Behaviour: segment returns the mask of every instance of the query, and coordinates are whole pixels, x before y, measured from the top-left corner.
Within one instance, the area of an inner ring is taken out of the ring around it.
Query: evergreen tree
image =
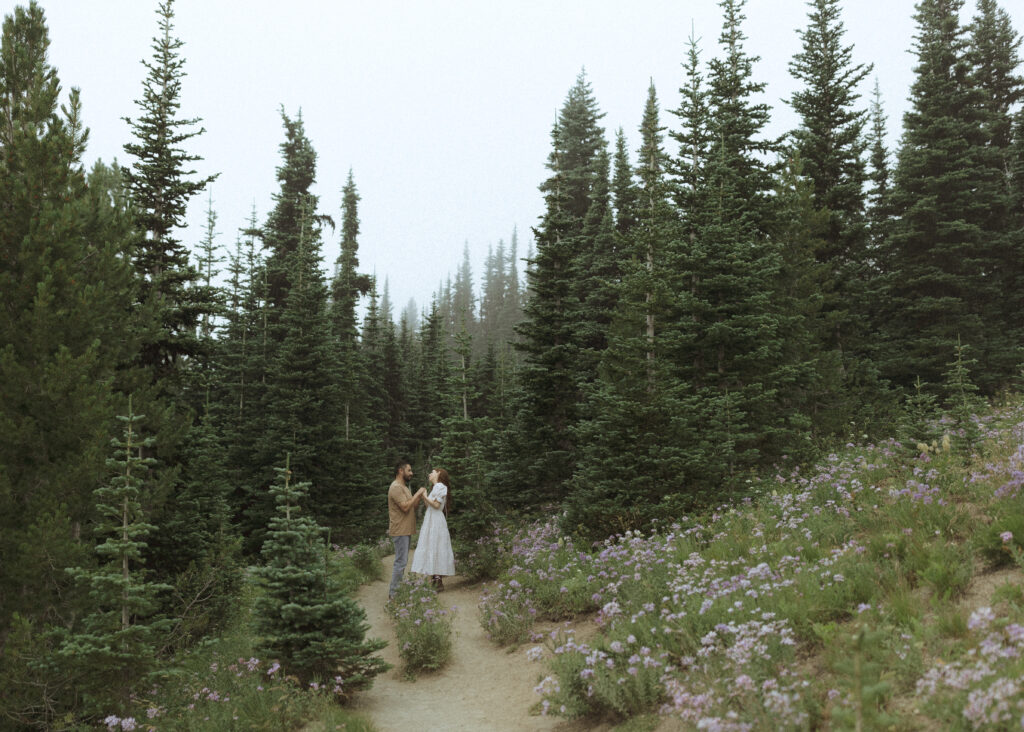
[[[774,142],[760,138],[769,114],[767,106],[752,99],[765,85],[752,80],[754,59],[743,50],[743,2],[723,0],[724,22],[720,42],[725,56],[711,61],[707,96],[684,95],[686,145],[678,169],[694,183],[685,187],[680,198],[685,203],[684,238],[687,242],[678,267],[688,291],[678,319],[684,329],[675,356],[682,369],[681,377],[692,385],[700,405],[693,413],[707,416],[714,426],[702,433],[709,446],[703,480],[710,485],[771,456],[787,452],[807,426],[794,422],[792,410],[778,410],[776,404],[794,383],[793,364],[784,361],[785,313],[774,300],[781,264],[781,243],[774,237],[778,214],[773,167],[765,162],[765,154],[775,149]],[[699,152],[705,141],[709,142],[705,158]]]
[[[342,191],[342,234],[341,249],[336,266],[336,275],[332,285],[331,310],[332,327],[338,346],[343,392],[346,396],[346,416],[352,413],[351,395],[357,390],[355,384],[359,374],[356,359],[358,348],[357,308],[360,297],[369,293],[371,278],[358,272],[358,238],[359,230],[358,203],[360,198],[350,169],[346,184]]]
[[[1009,168],[1011,172],[1009,176],[1013,202],[1013,207],[1017,217],[1013,223],[1019,230],[1024,223],[1024,107],[1017,112],[1015,119],[1013,141]]]
[[[335,348],[332,343],[327,310],[327,288],[321,268],[320,234],[314,220],[313,200],[308,200],[300,219],[296,250],[289,257],[287,300],[278,321],[279,339],[268,372],[265,411],[268,417],[266,430],[259,441],[260,463],[266,471],[284,452],[292,453],[292,464],[311,478],[310,511],[322,522],[330,526],[341,526],[347,508],[345,496],[340,494],[337,483],[343,470],[339,462],[342,435],[341,431]]]
[[[174,541],[165,527],[203,519],[187,514],[188,509],[175,501],[182,489],[181,478],[187,458],[184,452],[193,418],[205,399],[212,339],[202,337],[201,324],[219,311],[216,287],[203,287],[201,274],[190,259],[188,247],[179,238],[190,200],[205,188],[216,176],[194,178],[196,171],[190,167],[202,158],[187,151],[184,145],[204,132],[198,118],[183,119],[180,114],[185,59],[181,55],[183,42],[174,36],[173,0],[164,0],[157,7],[158,31],[151,43],[152,57],[142,62],[147,71],[140,100],[135,100],[140,116],[126,119],[134,139],[123,147],[134,162],[123,170],[136,220],[136,238],[131,256],[140,286],[138,296],[140,355],[120,376],[119,389],[133,394],[138,410],[147,415],[146,430],[156,437],[155,463],[146,480],[146,504],[152,507],[151,519],[159,528],[148,546],[149,567],[169,578],[188,564],[181,546]]]
[[[156,527],[147,522],[141,502],[142,475],[153,460],[140,457],[141,448],[152,445],[152,438],[143,438],[136,431],[143,417],[133,413],[130,396],[127,416],[119,416],[124,425],[123,439],[112,441],[116,451],[108,463],[115,475],[108,484],[94,491],[99,518],[94,531],[105,540],[95,548],[101,564],[97,569],[73,568],[68,572],[88,587],[88,610],[78,627],[63,633],[57,656],[58,661],[76,670],[76,680],[86,708],[95,714],[107,708],[112,700],[121,712],[126,709],[131,694],[154,668],[162,634],[166,632],[169,621],[152,617],[158,606],[156,594],[171,588],[147,581],[141,568],[147,537]]]
[[[934,418],[939,408],[939,398],[921,382],[920,378],[916,378],[912,386],[913,392],[908,394],[903,404],[898,425],[898,435],[903,444],[916,454],[921,452],[920,445],[937,445],[942,436],[941,427]]]
[[[448,319],[449,344],[454,346],[453,339],[462,327],[464,321],[468,333],[474,331],[476,327],[476,298],[473,291],[473,281],[468,242],[464,244],[462,261],[458,269],[453,285],[451,309]]]
[[[376,501],[366,491],[364,486],[372,484],[376,465],[381,456],[378,431],[371,420],[362,388],[364,363],[359,351],[356,307],[360,297],[368,292],[371,282],[369,277],[358,273],[358,194],[351,170],[342,194],[342,234],[341,249],[332,288],[330,316],[338,370],[338,388],[341,401],[341,453],[338,461],[342,469],[337,479],[341,501],[348,506],[346,520],[338,528],[338,541],[354,541],[370,535]]]
[[[479,315],[478,336],[474,341],[474,357],[480,359],[493,344],[501,351],[508,351],[517,337],[515,329],[522,318],[522,297],[518,267],[518,233],[514,228],[509,244],[500,239],[495,247],[490,247],[486,258],[479,302]]]
[[[586,216],[593,203],[593,190],[600,168],[594,164],[605,145],[603,131],[597,124],[602,117],[585,76],[582,72],[569,92],[552,132],[552,148],[547,165],[553,174],[541,185],[546,209],[536,233],[537,248],[528,273],[530,297],[524,308],[524,319],[516,330],[523,339],[515,346],[525,355],[521,374],[522,394],[517,431],[517,447],[524,483],[532,487],[517,496],[529,505],[561,497],[576,464],[576,448],[571,434],[577,422],[581,385],[595,376],[579,369],[580,327],[587,315],[580,313],[579,288],[572,279],[580,273],[575,264],[580,253],[590,245],[583,235]]]
[[[815,327],[822,349],[839,352],[841,369],[863,352],[863,344],[870,334],[869,324],[863,318],[867,260],[868,232],[865,216],[866,144],[864,129],[868,112],[854,108],[860,96],[857,89],[871,70],[871,65],[853,64],[853,47],[842,45],[845,31],[840,15],[839,0],[811,0],[807,27],[799,33],[803,47],[790,63],[790,73],[804,86],[792,96],[790,103],[800,118],[800,125],[793,133],[793,151],[801,166],[801,173],[812,182],[812,206],[828,211],[829,220],[814,254],[829,270],[820,322],[807,324]]]
[[[616,131],[615,151],[613,168],[612,189],[614,199],[615,221],[615,227],[618,234],[627,235],[635,224],[635,208],[637,204],[637,194],[633,180],[633,171],[630,161],[624,132],[621,127]]]
[[[260,430],[254,442],[254,481],[250,486],[242,523],[250,551],[259,546],[272,509],[267,492],[274,468],[286,451],[292,453],[294,465],[312,479],[311,512],[329,525],[340,524],[343,498],[337,489],[341,432],[336,356],[328,315],[328,290],[322,270],[320,222],[325,219],[316,213],[317,197],[308,191],[315,180],[316,154],[306,136],[301,116],[293,120],[282,111],[285,139],[281,146],[282,162],[276,173],[282,187],[275,195],[275,206],[261,232],[265,248],[270,249],[265,266],[266,288],[266,317],[265,386],[260,411]]]
[[[789,161],[780,174],[776,194],[775,238],[779,243],[780,266],[774,281],[772,302],[781,338],[776,374],[780,381],[775,414],[786,421],[804,441],[781,447],[794,457],[809,456],[808,429],[820,438],[847,433],[851,422],[864,415],[867,405],[878,397],[864,385],[874,385],[874,371],[865,357],[855,358],[840,342],[829,338],[829,334],[851,333],[850,321],[832,317],[838,310],[822,312],[829,304],[836,261],[818,256],[828,245],[827,240],[834,217],[829,209],[819,207],[815,200],[813,182],[801,174],[801,159]]]
[[[232,493],[231,469],[212,414],[208,410],[192,429],[185,449],[188,459],[182,474],[182,487],[175,499],[181,510],[167,522],[165,530],[178,543],[183,569],[175,575],[169,598],[168,614],[175,619],[166,644],[175,648],[187,648],[223,629],[235,616],[242,584],[242,566],[239,555],[241,547],[235,533],[229,499]]]
[[[984,408],[984,401],[978,394],[978,388],[971,379],[971,370],[978,362],[968,356],[967,349],[958,338],[955,348],[954,360],[948,363],[945,375],[944,389],[946,393],[946,407],[952,420],[954,435],[962,450],[965,463],[969,464],[982,435],[979,416]]]
[[[141,300],[151,302],[156,311],[157,326],[144,343],[142,362],[157,381],[167,381],[170,396],[177,397],[176,388],[180,388],[187,361],[195,361],[205,355],[197,338],[197,326],[207,314],[216,312],[216,303],[210,300],[208,290],[195,287],[201,277],[189,260],[188,250],[176,236],[176,231],[183,225],[189,201],[215,179],[215,175],[193,180],[194,171],[188,167],[202,159],[181,147],[206,130],[193,128],[201,119],[180,119],[181,90],[185,61],[179,53],[184,43],[173,35],[173,0],[162,0],[157,9],[159,32],[152,42],[153,58],[142,62],[148,73],[144,81],[142,98],[136,102],[141,114],[137,119],[126,118],[136,140],[123,147],[136,161],[123,173],[130,190],[140,236],[136,244],[133,260],[142,283]]]
[[[1005,171],[996,170],[989,159],[980,90],[972,72],[967,37],[958,17],[963,0],[923,0],[917,4],[915,48],[918,59],[911,95],[911,109],[904,115],[904,133],[890,197],[894,221],[883,255],[885,307],[880,316],[886,337],[886,351],[881,357],[884,375],[905,386],[916,376],[931,384],[940,383],[947,353],[958,333],[966,335],[981,364],[982,389],[990,390],[1008,375],[1003,356],[1008,352],[1000,278],[993,275],[1001,264],[1002,232],[992,230],[993,212],[1000,209],[1006,192]]]
[[[256,214],[254,210],[232,262],[232,306],[229,310],[218,348],[218,392],[213,407],[220,437],[223,442],[229,481],[233,487],[229,500],[234,523],[249,533],[253,525],[243,516],[258,500],[264,476],[258,462],[257,445],[266,428],[265,404],[270,351],[265,264],[256,248]],[[258,549],[258,544],[250,544],[248,548],[252,553]]]
[[[126,263],[131,223],[123,205],[109,194],[121,189],[117,171],[98,163],[88,183],[81,162],[86,140],[77,88],[71,90],[66,107],[59,108],[60,79],[48,60],[49,35],[43,10],[34,2],[5,16],[0,44],[0,286],[3,299],[0,315],[0,635],[5,637],[16,613],[27,622],[59,622],[68,582],[64,567],[84,564],[92,546],[81,538],[82,526],[93,511],[91,488],[104,480],[106,448],[118,401],[111,388],[119,365],[131,359],[138,344],[124,326],[131,322],[132,270]],[[0,694],[16,708],[15,698],[41,689],[20,683],[7,666],[0,675]],[[7,643],[4,652],[17,659],[20,650]],[[38,708],[39,698],[26,700],[26,705]]]
[[[380,448],[383,452],[389,449],[391,436],[389,414],[386,393],[386,384],[384,360],[385,346],[385,338],[379,317],[378,294],[375,279],[371,277],[367,310],[363,322],[358,354],[360,365],[360,391],[364,396],[367,421],[375,435],[379,435]]]
[[[652,518],[669,515],[681,507],[677,499],[699,457],[687,385],[677,379],[667,346],[678,334],[673,315],[677,312],[675,271],[678,227],[670,203],[666,176],[667,156],[663,149],[657,97],[652,84],[644,111],[633,210],[635,221],[622,241],[631,245],[631,256],[619,289],[618,308],[601,363],[599,380],[589,392],[587,416],[577,431],[582,456],[565,507],[564,528],[594,539],[646,525]]]
[[[677,177],[674,189],[675,202],[683,223],[689,250],[699,246],[696,235],[702,224],[700,198],[705,182],[712,141],[710,102],[702,68],[698,39],[691,34],[687,48],[687,59],[684,65],[686,84],[679,89],[681,99],[680,106],[670,112],[679,118],[682,130],[669,132],[670,136],[677,142],[679,149],[677,156],[668,161],[669,171]]]
[[[429,312],[424,315],[419,334],[419,346],[415,361],[406,372],[406,391],[408,408],[405,443],[418,468],[431,460],[440,451],[441,421],[456,413],[450,391],[450,372],[444,325],[436,299]],[[408,353],[413,349],[403,349],[403,353]]]
[[[609,186],[609,159],[606,151],[601,149],[594,158],[594,172],[590,205],[584,220],[579,251],[574,258],[571,271],[571,300],[579,306],[576,312],[578,321],[574,329],[578,352],[576,367],[581,388],[594,381],[597,373],[597,365],[603,352],[607,347],[607,338],[617,304],[618,290],[621,279],[621,251],[616,238]]]
[[[396,333],[395,325],[389,318],[385,319],[378,304],[379,299],[375,282],[371,285],[370,300],[364,322],[361,353],[365,364],[364,372],[366,381],[364,391],[368,399],[368,413],[380,438],[383,462],[387,464],[407,452],[404,446],[404,432],[408,411],[405,369],[412,359],[403,357],[407,340],[407,322],[403,319],[401,324],[403,331],[401,340]]]
[[[476,376],[478,372],[471,360],[473,343],[464,321],[455,339],[455,366],[449,373],[449,390],[458,400],[455,413],[447,415],[441,422],[441,444],[439,454],[432,460],[435,464],[446,468],[458,486],[458,502],[453,502],[448,520],[455,548],[459,551],[473,551],[476,540],[493,530],[496,514],[493,502],[488,498],[487,483],[488,458],[494,438],[493,420],[477,411],[479,394]],[[488,352],[493,357],[493,345]]]
[[[872,259],[877,258],[879,250],[888,235],[889,218],[888,201],[891,183],[890,178],[889,152],[886,145],[887,118],[884,112],[878,80],[876,76],[870,111],[871,125],[866,137],[869,156],[868,180],[870,184],[867,193],[867,217],[871,243],[870,250]]]
[[[199,246],[198,261],[199,282],[196,287],[205,291],[204,300],[215,303],[217,311],[203,313],[199,328],[199,338],[204,344],[204,349],[207,353],[213,350],[213,345],[210,341],[215,327],[216,318],[223,315],[222,290],[214,284],[220,272],[217,266],[225,261],[216,243],[216,237],[219,232],[215,231],[218,216],[213,207],[212,191],[209,193],[204,234]]]
[[[635,232],[633,257],[646,275],[643,296],[645,313],[643,332],[649,347],[646,358],[649,363],[656,358],[654,344],[659,330],[669,324],[666,315],[669,309],[671,280],[655,276],[655,269],[664,270],[672,261],[676,248],[674,218],[668,203],[666,177],[668,157],[662,147],[664,127],[660,126],[660,110],[653,81],[649,88],[641,126],[642,144],[638,154],[637,176],[639,180],[637,209],[640,213],[640,225]]]
[[[394,318],[393,305],[391,301],[389,279],[385,277],[380,303],[380,318],[382,323],[394,323]]]
[[[411,297],[405,307],[400,316],[400,320],[404,320],[411,331],[416,331],[419,327],[419,315],[420,311],[415,298]]]
[[[1019,246],[1024,246],[1024,107],[1016,113],[1013,141],[1010,158],[1009,171],[1010,186],[1012,205],[1014,215],[1010,223],[1012,242]],[[1019,293],[1024,289],[1024,273],[1016,270],[1016,282],[1012,286],[1012,292]],[[1016,343],[1024,343],[1024,333],[1020,333],[1022,327],[1019,323],[1013,330]],[[1018,376],[1024,376],[1024,365],[1018,368]]]
[[[993,0],[977,0],[977,12],[970,25],[969,55],[973,68],[974,83],[981,89],[980,101],[982,112],[982,122],[990,151],[997,159],[996,164],[1006,170],[1013,142],[1013,112],[1024,98],[1024,80],[1021,76],[1019,51],[1022,43],[1021,36],[1014,29],[1009,15]]]
[[[856,89],[871,71],[872,65],[852,64],[853,48],[842,44],[845,31],[840,16],[839,0],[811,0],[808,27],[799,33],[803,48],[790,63],[790,73],[804,85],[789,101],[801,119],[801,125],[792,133],[794,149],[803,165],[802,174],[812,181],[814,205],[831,212],[824,261],[830,262],[838,257],[847,260],[861,258],[860,230],[864,207],[864,184],[866,176],[864,130],[868,112],[853,108],[860,96]]]
[[[1013,133],[1014,111],[1024,98],[1024,79],[1021,74],[1021,37],[1013,28],[1008,14],[993,0],[978,0],[976,14],[969,28],[968,56],[972,66],[973,82],[978,87],[982,143],[977,152],[979,163],[991,176],[991,188],[988,199],[987,217],[983,224],[994,262],[988,276],[998,281],[994,290],[1000,293],[1000,300],[992,305],[987,317],[999,317],[1001,328],[990,325],[990,334],[999,341],[991,347],[987,367],[1005,378],[1013,374],[1024,355],[1024,324],[1019,314],[1024,310],[1024,295],[1021,291],[1021,263],[1024,259],[1024,234],[1019,227],[1020,208],[1015,209],[1012,175],[1014,148]]]
[[[708,97],[712,123],[711,130],[712,148],[709,156],[716,166],[717,174],[726,177],[729,185],[734,186],[740,200],[747,200],[748,218],[757,233],[764,232],[766,211],[771,207],[771,192],[774,187],[774,165],[764,160],[768,155],[778,151],[778,144],[761,136],[770,119],[770,108],[766,103],[755,101],[755,96],[763,93],[767,84],[753,80],[753,66],[760,58],[748,54],[744,47],[745,36],[743,29],[745,0],[720,0],[719,4],[723,11],[723,28],[719,39],[724,55],[709,62],[709,82]]]
[[[504,260],[507,266],[504,279],[502,316],[499,320],[500,343],[511,344],[517,339],[516,328],[523,318],[523,309],[525,298],[519,274],[519,260],[518,255],[519,249],[517,228],[514,227],[511,237],[506,259]]]
[[[285,468],[276,468],[279,477],[270,490],[276,505],[262,549],[264,565],[256,571],[265,593],[256,601],[256,628],[261,637],[259,650],[280,662],[286,673],[295,675],[303,686],[313,679],[328,680],[340,675],[344,695],[371,685],[373,677],[391,667],[374,654],[386,645],[384,641],[364,638],[368,628],[364,612],[355,601],[344,596],[330,572],[327,546],[321,529],[309,516],[303,515],[301,505],[306,497],[310,483],[291,483],[290,456],[286,456]]]
[[[164,519],[164,557],[173,554],[177,559],[176,568],[183,571],[175,579],[176,591],[173,598],[177,605],[175,642],[187,643],[199,640],[205,632],[221,624],[231,612],[241,582],[234,555],[236,548],[232,539],[229,499],[231,489],[228,458],[220,443],[215,417],[214,400],[223,397],[222,344],[214,336],[218,319],[228,314],[223,290],[213,282],[219,273],[217,265],[225,260],[218,251],[215,228],[217,220],[211,194],[208,200],[205,229],[198,256],[199,282],[194,286],[205,291],[207,301],[215,303],[218,311],[205,313],[198,327],[198,337],[204,352],[212,356],[209,362],[200,365],[192,378],[202,397],[203,417],[192,426],[182,447],[183,463],[180,486],[174,498],[174,509]],[[237,303],[241,296],[240,260],[233,272],[233,297]]]
[[[285,131],[285,140],[280,146],[282,163],[277,169],[277,179],[280,185],[279,191],[274,194],[274,206],[262,231],[264,248],[270,250],[267,259],[268,300],[271,324],[276,325],[285,309],[285,303],[291,288],[289,277],[292,268],[291,255],[297,251],[304,224],[311,227],[314,223],[309,214],[317,209],[318,199],[310,192],[316,178],[316,153],[306,135],[301,112],[292,120],[281,108],[281,115]],[[274,341],[281,339],[275,334]]]
[[[479,300],[479,318],[481,331],[484,337],[478,340],[486,340],[488,347],[499,337],[497,333],[504,303],[506,286],[505,279],[505,245],[504,240],[499,240],[496,247],[488,245],[488,252],[485,260]]]

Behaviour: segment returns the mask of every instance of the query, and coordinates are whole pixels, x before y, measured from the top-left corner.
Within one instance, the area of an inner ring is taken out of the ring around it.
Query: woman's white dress
[[[420,574],[450,576],[455,574],[454,558],[446,518],[443,511],[448,491],[447,487],[442,483],[436,483],[429,495],[429,499],[441,502],[440,509],[427,505],[410,571]]]

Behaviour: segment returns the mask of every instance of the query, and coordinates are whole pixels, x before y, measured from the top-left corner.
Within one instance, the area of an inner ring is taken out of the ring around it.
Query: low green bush
[[[403,669],[407,675],[412,676],[421,671],[432,671],[442,668],[450,660],[452,645],[452,627],[455,610],[443,607],[439,601],[435,591],[428,583],[427,578],[417,575],[413,575],[401,584],[391,603],[390,612],[395,624],[399,654],[403,661]]]

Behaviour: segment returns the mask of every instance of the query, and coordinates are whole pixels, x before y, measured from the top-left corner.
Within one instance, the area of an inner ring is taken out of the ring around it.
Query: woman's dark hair
[[[449,473],[444,468],[435,468],[438,474],[438,482],[443,483],[447,488],[447,496],[444,507],[444,512],[446,517],[453,506],[452,497],[452,488]]]

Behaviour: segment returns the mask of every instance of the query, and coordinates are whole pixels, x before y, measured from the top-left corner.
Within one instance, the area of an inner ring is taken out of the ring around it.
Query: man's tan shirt
[[[416,512],[412,508],[407,512],[402,511],[398,504],[411,500],[412,494],[407,486],[396,480],[390,486],[388,492],[389,536],[411,536],[416,530]]]

